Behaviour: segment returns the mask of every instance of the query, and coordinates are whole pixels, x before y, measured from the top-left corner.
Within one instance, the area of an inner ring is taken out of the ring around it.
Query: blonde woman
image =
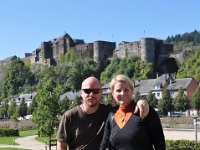
[[[132,98],[134,89],[133,83],[127,76],[123,75],[116,75],[112,80],[110,84],[111,92],[114,100],[120,105],[110,113],[105,126],[103,139],[99,150],[111,149],[122,150],[153,150],[153,148],[156,150],[165,150],[165,140],[160,120],[156,112],[153,108],[150,108],[149,113],[145,119],[140,118],[139,114],[133,114],[136,104]]]

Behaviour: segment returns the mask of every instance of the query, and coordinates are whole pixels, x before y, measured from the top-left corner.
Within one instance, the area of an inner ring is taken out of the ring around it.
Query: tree
[[[71,102],[67,97],[64,97],[64,99],[59,101],[60,114],[62,114],[60,115],[64,114],[64,112],[70,108]]]
[[[77,63],[73,63],[72,67],[68,73],[67,78],[68,76],[67,80],[66,85],[69,89],[74,90],[79,90],[81,88],[81,84],[83,79],[82,73],[83,69],[82,65],[80,63],[76,62]]]
[[[38,104],[35,98],[34,98],[30,104],[28,108],[28,114],[31,115],[38,106]]]
[[[187,97],[184,93],[184,92],[183,88],[180,88],[179,91],[178,95],[176,97],[173,101],[173,106],[176,111],[185,111],[189,109],[189,102]]]
[[[198,87],[192,97],[192,104],[193,108],[197,110],[199,113],[200,105],[200,87]]]
[[[101,78],[100,76],[101,80],[102,85],[103,84],[107,84],[106,83],[110,82],[110,80],[113,76],[115,72],[116,73],[117,68],[118,64],[119,66],[120,60],[119,58],[114,58],[101,74]]]
[[[74,100],[72,102],[69,108],[70,109],[76,106],[81,104],[82,102],[82,101],[81,97],[76,96]]]
[[[15,112],[16,108],[16,103],[12,100],[8,108],[8,116],[10,119],[12,115],[13,116]]]
[[[172,98],[171,97],[168,89],[165,89],[162,94],[163,96],[163,98],[159,101],[158,106],[159,110],[162,114],[167,115],[167,113],[172,111],[173,107],[172,106]]]
[[[3,85],[7,93],[3,94],[6,98],[7,97],[10,95],[15,95],[24,90],[24,88],[25,84],[27,89],[27,85],[32,86],[35,82],[34,77],[29,68],[25,66],[24,62],[22,60],[18,59],[14,60],[13,60],[6,71],[5,76],[3,80],[5,81]]]
[[[73,62],[77,60],[78,59],[78,55],[75,48],[70,48],[68,52],[69,53],[64,54],[66,55],[64,59],[65,59],[65,62]]]
[[[0,116],[5,117],[9,116],[8,115],[7,113],[8,107],[7,102],[6,101],[2,102],[2,104],[0,106]]]
[[[137,101],[138,101],[140,97],[140,93],[137,91],[134,96],[134,100]]]
[[[28,110],[26,102],[25,104],[25,99],[23,98],[22,97],[22,101],[21,101],[19,106],[17,108],[17,112],[19,115],[20,116],[24,118],[24,116],[28,115],[27,114],[27,110]]]
[[[136,57],[127,57],[129,58],[122,59],[116,58],[112,59],[110,63],[101,74],[101,83],[105,84],[109,82],[112,77],[116,74],[124,74],[128,76],[129,78],[134,79],[145,79],[150,76],[153,69],[153,67],[151,63],[146,63],[140,60],[140,58]]]
[[[59,107],[58,103],[60,92],[59,94],[56,90],[56,86],[57,86],[53,79],[47,76],[47,77],[42,80],[41,83],[38,88],[38,92],[36,98],[36,99],[38,103],[38,108],[34,110],[33,115],[33,120],[37,125],[39,130],[43,135],[47,135],[49,138],[50,141],[51,139],[51,138],[55,131],[53,130],[58,127],[58,123],[59,123],[58,119],[59,111]]]
[[[200,64],[200,52],[199,50],[195,50],[197,51],[194,51],[194,54],[189,56],[181,65],[181,66],[178,71],[177,77],[180,78],[192,77],[195,78],[195,79],[198,83],[200,80],[200,66],[199,68]]]
[[[147,100],[149,104],[149,106],[154,107],[152,108],[157,108],[158,101],[155,97],[151,91],[148,93]]]
[[[8,95],[8,90],[6,89],[7,87],[6,86],[6,82],[3,78],[1,81],[0,79],[0,99],[6,98]]]
[[[116,103],[111,94],[110,94],[101,102],[107,105],[108,104],[110,104],[114,106],[116,105]]]

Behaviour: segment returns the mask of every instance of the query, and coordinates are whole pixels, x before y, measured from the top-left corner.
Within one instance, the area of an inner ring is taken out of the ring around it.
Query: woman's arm
[[[151,107],[150,108],[149,113],[147,117],[148,118],[145,118],[148,129],[148,130],[153,147],[154,145],[155,150],[164,150],[166,149],[164,133],[163,134],[163,130],[160,119],[156,111]]]

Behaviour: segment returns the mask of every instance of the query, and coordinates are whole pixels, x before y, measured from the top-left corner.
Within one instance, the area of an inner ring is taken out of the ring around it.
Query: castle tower
[[[113,53],[113,51],[114,51],[116,47],[116,43],[115,42],[99,41],[95,41],[93,47],[94,45],[94,61],[96,62],[105,60],[111,57],[112,57]]]
[[[59,58],[62,53],[64,55],[68,50],[68,49],[75,46],[73,39],[68,35],[70,34],[65,33],[65,34],[56,38],[51,41],[51,42],[53,46],[53,58],[55,59]]]
[[[51,42],[42,42],[41,45],[42,59],[42,61],[46,61],[46,59],[52,58],[53,55],[52,44]]]
[[[155,54],[155,45],[154,38],[142,38],[141,40],[140,38],[141,46],[141,60],[142,60],[146,62],[152,62],[152,63],[154,62]]]

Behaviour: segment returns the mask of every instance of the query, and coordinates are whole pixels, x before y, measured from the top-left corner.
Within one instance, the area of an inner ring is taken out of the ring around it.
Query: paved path
[[[35,138],[36,137],[38,136],[37,135],[31,136],[18,138],[14,141],[19,145],[0,145],[0,148],[5,147],[3,148],[7,147],[18,148],[22,148],[30,150],[45,150],[45,144],[41,142],[36,141]],[[56,147],[55,146],[50,149],[52,150],[56,150]]]
[[[23,138],[18,138],[14,141],[19,145],[0,145],[0,148],[5,147],[22,148],[30,150],[45,150],[45,144],[37,141],[36,142],[35,137],[38,135],[33,135],[35,136],[21,137]],[[164,129],[164,133],[166,141],[167,140],[182,140],[180,139],[187,140],[195,140],[195,134],[194,130],[178,130]],[[200,141],[200,132],[198,132],[197,137],[198,137],[198,141]],[[56,150],[56,148],[55,146],[50,149],[52,150]]]
[[[166,141],[167,140],[191,140],[195,141],[196,140],[195,137],[195,131],[193,130],[176,130],[168,129],[164,129],[164,133]],[[198,130],[197,135],[197,140],[200,141],[200,133]]]

